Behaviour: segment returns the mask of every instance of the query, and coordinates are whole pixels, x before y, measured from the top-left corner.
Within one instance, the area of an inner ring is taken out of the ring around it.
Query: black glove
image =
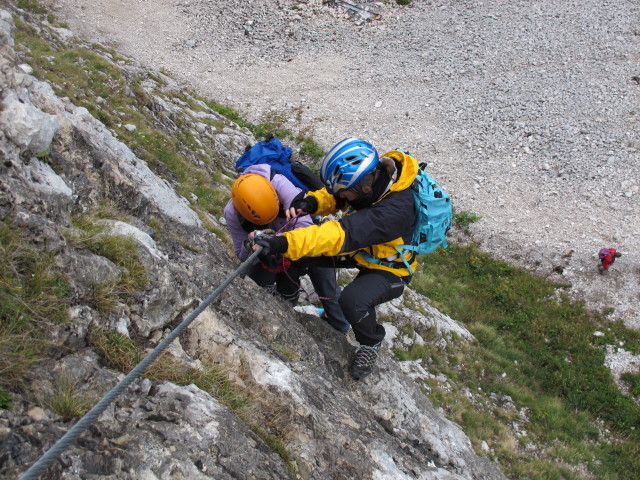
[[[248,236],[243,242],[243,246],[247,252],[251,253],[256,242],[255,241],[256,237],[263,235],[272,236],[274,232],[272,229],[256,230],[252,229],[254,233],[254,236]]]
[[[341,210],[346,206],[346,200],[340,197],[339,197],[338,193],[334,193],[333,196],[335,200],[336,204],[336,209]]]
[[[288,248],[288,242],[286,238],[282,236],[276,236],[261,234],[257,234],[254,238],[254,242],[259,245],[263,247],[259,255],[259,256],[263,257],[272,254],[282,254],[286,252]]]
[[[316,211],[318,207],[318,203],[315,198],[310,196],[306,197],[304,192],[300,192],[292,201],[289,208],[294,208],[296,211],[301,210],[305,214],[312,214]]]

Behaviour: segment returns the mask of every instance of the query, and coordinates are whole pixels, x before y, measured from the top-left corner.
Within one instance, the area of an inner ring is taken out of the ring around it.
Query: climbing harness
[[[85,429],[89,427],[124,390],[141,374],[145,371],[168,345],[184,331],[224,289],[252,263],[263,247],[259,247],[228,277],[184,320],[151,352],[114,387],[86,414],[17,480],[36,480],[79,436]]]

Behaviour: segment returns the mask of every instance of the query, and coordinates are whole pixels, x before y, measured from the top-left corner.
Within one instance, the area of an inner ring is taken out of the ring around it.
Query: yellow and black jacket
[[[397,179],[385,193],[369,207],[358,210],[346,215],[339,221],[332,221],[284,233],[288,243],[288,249],[284,256],[293,260],[308,256],[324,255],[333,256],[352,255],[358,265],[366,268],[390,271],[400,277],[410,276],[409,271],[394,246],[407,244],[411,241],[415,218],[415,209],[413,195],[410,187],[415,179],[418,171],[418,163],[414,158],[400,151],[390,151],[383,155],[394,160],[399,174]],[[339,210],[335,197],[323,189],[308,193],[318,201],[318,209],[312,214],[325,216],[335,213]],[[414,272],[418,264],[411,252],[404,252],[405,259],[409,262]],[[367,254],[384,262],[375,263],[366,259]],[[342,210],[348,210],[346,205]]]

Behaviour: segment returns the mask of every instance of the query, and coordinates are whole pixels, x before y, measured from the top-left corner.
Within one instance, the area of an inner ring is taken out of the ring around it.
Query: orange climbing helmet
[[[231,194],[232,202],[235,208],[243,218],[257,225],[266,225],[272,222],[278,215],[280,204],[278,195],[271,183],[264,177],[257,174],[249,173],[240,176],[234,183],[231,190]]]

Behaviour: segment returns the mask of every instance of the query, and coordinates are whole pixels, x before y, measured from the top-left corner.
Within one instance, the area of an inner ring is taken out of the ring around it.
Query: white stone
[[[10,91],[4,99],[4,107],[0,112],[0,127],[13,142],[20,148],[22,152],[29,151],[35,154],[48,150],[52,140],[57,131],[60,127],[60,124],[54,115],[47,114],[30,104],[21,102],[13,91]]]

